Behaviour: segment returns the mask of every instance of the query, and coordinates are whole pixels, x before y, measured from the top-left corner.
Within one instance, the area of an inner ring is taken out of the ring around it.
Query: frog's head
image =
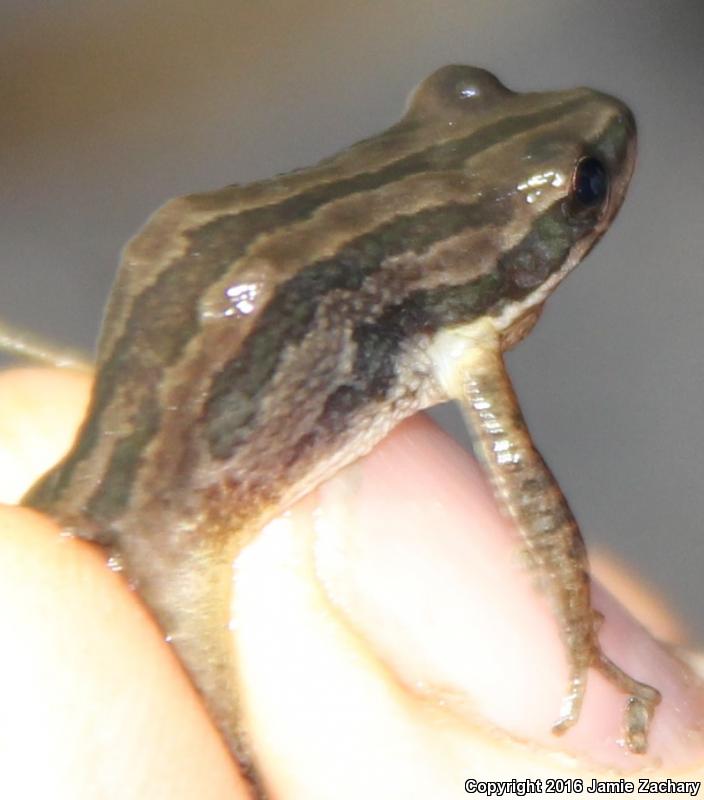
[[[627,106],[610,96],[585,88],[559,92],[519,94],[508,90],[495,76],[481,69],[457,65],[441,68],[424,81],[412,95],[403,124],[424,130],[437,141],[445,140],[445,146],[436,147],[438,170],[445,169],[463,182],[469,200],[483,207],[484,238],[470,243],[475,258],[471,283],[481,280],[485,286],[484,311],[491,314],[500,330],[506,334],[520,318],[539,309],[545,298],[601,237],[620,208],[633,170],[636,145],[635,121]],[[454,300],[463,297],[476,302],[466,280],[454,290]],[[442,324],[464,321],[455,301],[455,314],[442,320]],[[458,271],[451,282],[462,280]]]

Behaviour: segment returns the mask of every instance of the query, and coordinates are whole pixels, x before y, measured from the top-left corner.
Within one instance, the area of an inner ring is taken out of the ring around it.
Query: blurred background
[[[630,195],[611,233],[550,301],[537,329],[508,359],[531,431],[571,501],[589,544],[604,543],[659,587],[686,616],[697,637],[704,638],[704,531],[704,255],[704,4],[699,0],[459,0],[358,0],[348,3],[313,0],[187,0],[65,0],[58,2],[3,0],[0,17],[0,314],[61,341],[88,348],[95,338],[121,245],[167,197],[247,181],[309,164],[398,120],[409,89],[436,67],[453,61],[487,67],[517,91],[588,85],[620,96],[633,107],[639,124],[640,158]],[[442,423],[460,432],[459,416],[443,408]]]

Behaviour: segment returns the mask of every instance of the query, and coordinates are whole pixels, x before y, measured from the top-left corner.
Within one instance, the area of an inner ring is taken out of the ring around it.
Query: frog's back
[[[89,415],[71,454],[32,490],[26,501],[67,521],[92,519],[99,531],[112,526],[131,509],[178,502],[181,514],[188,497],[228,493],[235,505],[276,502],[279,487],[341,447],[342,441],[381,417],[402,418],[433,398],[427,376],[411,357],[417,342],[442,326],[464,322],[498,309],[502,302],[532,288],[501,267],[497,257],[529,234],[531,220],[518,213],[526,199],[516,193],[515,165],[528,154],[538,167],[572,136],[564,121],[593,115],[595,94],[587,90],[539,95],[515,95],[482,69],[448,66],[428,78],[415,93],[404,118],[390,129],[310,168],[252,184],[178,198],[159,210],[126,249],[108,307],[99,346],[96,381]]]

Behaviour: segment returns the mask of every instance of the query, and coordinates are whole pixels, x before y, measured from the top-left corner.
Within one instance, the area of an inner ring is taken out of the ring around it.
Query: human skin
[[[450,798],[464,796],[465,779],[574,777],[614,779],[613,766],[629,774],[660,761],[660,775],[694,780],[702,778],[704,699],[697,679],[600,585],[595,585],[595,605],[606,617],[599,634],[607,653],[628,672],[662,690],[663,700],[654,717],[648,756],[630,755],[617,741],[625,697],[592,671],[580,723],[559,740],[549,732],[559,710],[567,673],[557,626],[531,575],[522,567],[517,532],[500,516],[477,464],[426,418],[419,416],[403,424],[367,457],[347,468],[267,526],[236,562],[233,625],[247,726],[260,770],[274,798]],[[6,653],[0,663],[4,700],[0,739],[0,796],[36,798],[238,798],[248,790],[161,632],[122,576],[108,569],[100,549],[64,535],[50,519],[9,504],[0,508],[0,626]],[[90,378],[79,372],[25,369],[0,374],[0,485],[11,503],[67,448],[85,408]],[[641,587],[600,559],[614,592],[664,640],[682,637],[678,623]]]

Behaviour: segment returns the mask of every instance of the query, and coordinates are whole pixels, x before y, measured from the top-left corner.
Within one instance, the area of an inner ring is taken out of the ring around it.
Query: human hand
[[[464,780],[557,779],[614,780],[614,767],[630,780],[638,769],[649,768],[648,778],[699,780],[702,773],[702,696],[693,675],[654,641],[605,590],[595,586],[595,605],[607,617],[599,636],[608,654],[628,671],[664,692],[652,726],[648,756],[632,756],[617,743],[625,698],[592,671],[580,722],[560,740],[550,733],[566,683],[564,656],[549,608],[519,564],[515,532],[498,514],[481,474],[471,458],[427,420],[419,416],[401,426],[370,455],[346,469],[271,524],[238,559],[235,574],[234,626],[248,724],[261,773],[276,798],[449,798],[465,796]],[[152,619],[121,576],[110,572],[98,548],[63,536],[52,522],[27,509],[4,507],[0,516],[0,586],[6,654],[0,665],[6,696],[0,757],[0,794],[13,797],[138,798],[246,797],[248,791],[181,668]],[[45,370],[17,370],[0,376],[0,474],[8,502],[16,497],[65,450],[82,413],[88,389],[86,376]],[[666,638],[676,636],[675,622],[641,595],[637,600],[629,599]],[[617,572],[614,586],[624,589]]]

